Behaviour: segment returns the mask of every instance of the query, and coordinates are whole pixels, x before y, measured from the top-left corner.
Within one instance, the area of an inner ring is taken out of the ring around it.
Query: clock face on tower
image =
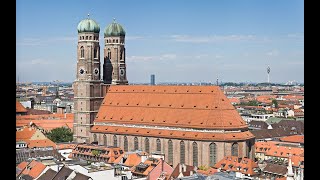
[[[97,68],[94,69],[94,74],[97,75],[99,74],[99,69]]]
[[[79,72],[81,75],[84,74],[84,69],[82,68],[80,68]]]

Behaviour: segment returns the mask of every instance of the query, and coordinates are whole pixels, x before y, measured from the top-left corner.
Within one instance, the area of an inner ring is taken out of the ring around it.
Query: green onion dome
[[[100,31],[100,27],[98,23],[92,19],[89,18],[89,14],[88,13],[88,18],[81,21],[80,22],[77,27],[78,33],[89,32],[99,33]]]
[[[123,27],[119,24],[115,22],[115,18],[114,21],[114,22],[108,25],[105,30],[104,33],[104,37],[117,36],[125,36],[125,31]]]

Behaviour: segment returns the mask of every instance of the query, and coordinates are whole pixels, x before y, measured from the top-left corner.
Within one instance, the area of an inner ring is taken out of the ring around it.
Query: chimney
[[[164,168],[164,161],[162,158],[160,159],[162,164],[161,170],[163,174]]]
[[[179,173],[182,173],[182,164],[179,163]]]
[[[185,164],[181,165],[183,166],[183,172],[186,172],[186,165]]]

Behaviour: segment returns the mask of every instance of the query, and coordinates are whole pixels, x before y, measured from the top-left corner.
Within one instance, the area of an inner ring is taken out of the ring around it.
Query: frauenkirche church
[[[106,27],[104,33],[104,42],[103,73],[100,72],[100,49],[99,38],[100,28],[98,23],[89,17],[80,22],[77,27],[78,31],[77,62],[76,79],[73,85],[74,89],[74,140],[80,143],[84,142],[89,143],[96,142],[100,145],[121,147],[125,151],[141,150],[149,153],[156,152],[165,154],[165,161],[174,167],[179,163],[197,166],[208,165],[212,166],[224,157],[229,155],[252,158],[254,154],[254,135],[248,131],[248,127],[241,117],[218,86],[173,86],[129,85],[126,74],[125,31],[123,27],[115,21]]]

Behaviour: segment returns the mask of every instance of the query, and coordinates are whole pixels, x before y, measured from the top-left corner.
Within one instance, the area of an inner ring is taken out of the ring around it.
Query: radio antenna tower
[[[270,72],[270,68],[268,64],[267,70],[268,78],[268,83],[270,83],[270,79],[269,76]]]

